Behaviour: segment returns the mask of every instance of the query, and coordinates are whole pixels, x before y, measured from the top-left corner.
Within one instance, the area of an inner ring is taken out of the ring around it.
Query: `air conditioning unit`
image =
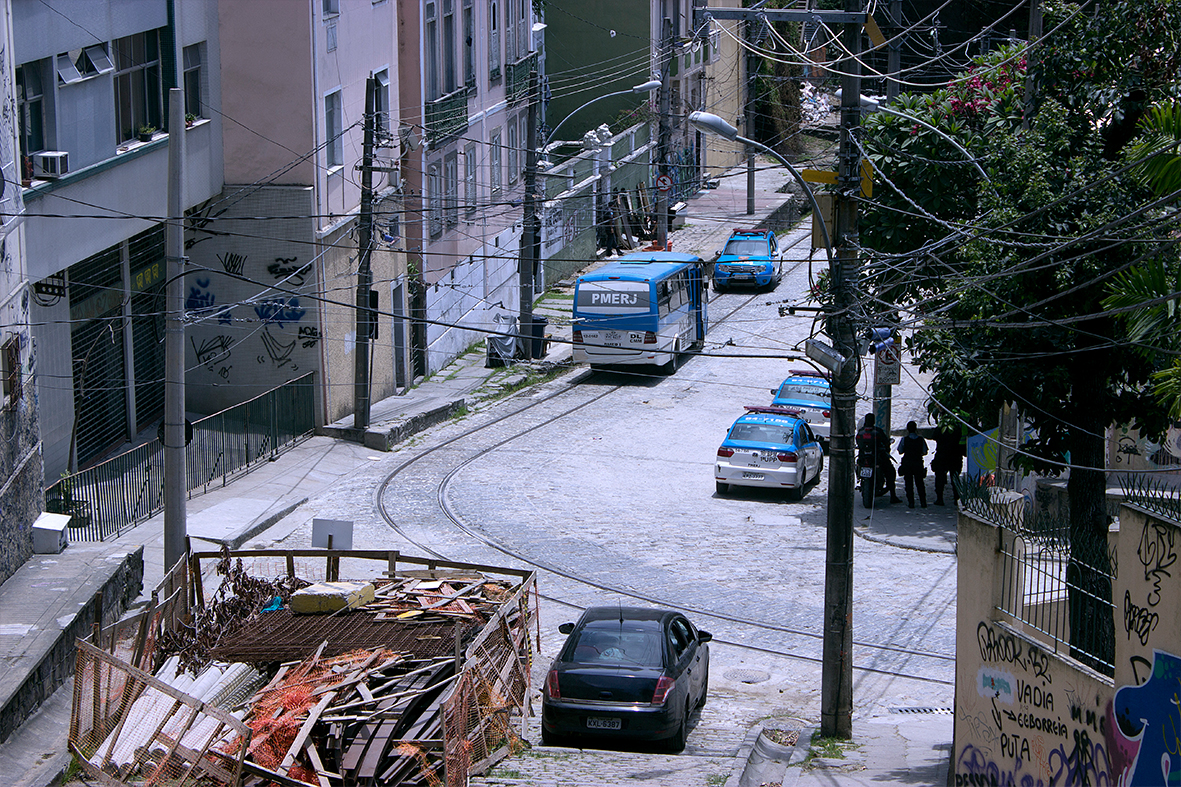
[[[34,178],[55,179],[67,174],[69,170],[68,159],[68,151],[45,151],[33,154]]]

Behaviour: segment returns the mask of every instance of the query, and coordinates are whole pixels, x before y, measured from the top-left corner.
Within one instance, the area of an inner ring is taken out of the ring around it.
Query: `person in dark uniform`
[[[884,431],[876,425],[875,414],[867,413],[862,427],[856,435],[856,445],[859,452],[865,452],[876,458],[878,470],[891,497],[890,502],[895,503],[902,502],[896,493],[896,482],[897,478],[894,466],[889,454],[889,438]]]
[[[924,459],[928,449],[926,442],[917,432],[917,423],[912,420],[907,423],[907,434],[900,439],[896,450],[902,455],[899,469],[904,479],[907,501],[910,508],[915,508],[915,487],[918,487],[918,497],[922,508],[927,508],[925,487],[926,465]]]
[[[935,505],[944,505],[944,489],[948,484],[949,476],[953,502],[958,502],[959,498],[957,479],[962,470],[964,455],[964,443],[960,424],[956,421],[946,421],[938,429],[935,436],[935,451],[931,466],[934,475]]]

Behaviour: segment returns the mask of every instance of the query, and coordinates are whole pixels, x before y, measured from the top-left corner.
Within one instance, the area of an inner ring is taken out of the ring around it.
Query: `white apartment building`
[[[164,219],[167,213],[168,134],[185,133],[187,148],[185,206],[197,206],[220,192],[222,147],[218,64],[216,0],[99,0],[71,4],[68,16],[52,2],[11,0],[12,45],[23,187],[25,251],[31,285],[29,318],[33,328],[29,364],[35,374],[46,478],[51,484],[68,470],[93,461],[158,422],[163,410],[163,351]],[[167,129],[167,89],[182,85],[191,128]]]

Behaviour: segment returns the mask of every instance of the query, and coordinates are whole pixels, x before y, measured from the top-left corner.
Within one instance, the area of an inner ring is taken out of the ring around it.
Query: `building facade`
[[[42,510],[43,468],[36,396],[32,383],[35,366],[34,346],[30,330],[30,292],[23,241],[24,225],[20,150],[18,140],[11,4],[0,2],[0,96],[5,110],[0,113],[0,287],[0,426],[5,438],[0,444],[0,584],[13,574],[33,553],[33,524]]]
[[[404,190],[392,213],[403,217],[402,231],[413,274],[408,290],[409,308],[415,320],[414,375],[433,373],[487,335],[479,329],[494,329],[496,314],[517,313],[520,300],[518,269],[522,224],[529,102],[529,74],[534,71],[544,78],[543,23],[537,5],[529,0],[421,0],[400,3],[399,61],[403,139],[401,166]],[[534,270],[534,291],[539,294],[545,273]]]
[[[360,253],[358,229],[367,84],[373,76],[378,159],[390,163],[396,141],[390,119],[397,117],[397,4],[391,0],[307,0],[279,5],[263,0],[218,5],[224,147],[224,190],[194,210],[186,243],[190,265],[200,272],[186,280],[186,306],[192,318],[187,330],[188,407],[202,414],[217,411],[312,371],[316,372],[317,422],[332,423],[352,414],[358,348],[356,292]],[[393,395],[405,383],[406,352],[395,336],[406,327],[388,315],[403,313],[405,299],[391,294],[405,285],[406,266],[388,222],[375,235],[371,261],[379,320],[376,340],[367,342],[371,400]],[[380,172],[371,185],[380,206],[397,190],[396,173]]]
[[[69,471],[94,462],[158,423],[163,411],[163,350],[164,220],[167,215],[169,133],[185,133],[188,153],[183,204],[195,207],[221,191],[221,124],[217,61],[217,21],[215,0],[114,0],[73,5],[69,18],[38,0],[11,0],[16,99],[25,212],[24,233],[28,273],[31,280],[30,311],[39,409],[54,416],[40,422],[46,477],[50,484]],[[168,90],[183,86],[189,126],[168,130]]]

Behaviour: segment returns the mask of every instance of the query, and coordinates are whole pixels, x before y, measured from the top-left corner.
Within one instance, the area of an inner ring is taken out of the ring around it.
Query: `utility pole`
[[[360,430],[368,428],[370,413],[370,358],[369,345],[373,330],[374,320],[371,304],[372,273],[371,268],[372,234],[372,175],[375,138],[375,102],[376,82],[371,72],[366,83],[365,112],[364,118],[360,213],[358,231],[359,253],[358,278],[356,296],[356,326],[354,396],[355,409],[354,428]]]
[[[755,25],[762,22],[745,21],[744,32],[748,43],[752,45],[747,51],[745,59],[746,66],[745,97],[743,116],[743,125],[746,137],[756,139],[754,108],[755,104],[754,87],[759,56],[754,53],[753,46],[756,42]],[[745,150],[746,156],[746,213],[751,216],[755,211],[755,188],[756,158],[755,151],[748,145]]]
[[[166,573],[185,555],[187,530],[186,515],[186,460],[185,373],[184,282],[184,209],[183,205],[185,152],[184,91],[180,88],[170,88],[169,93],[168,218],[165,231],[166,280],[165,399],[163,439],[165,508],[164,513],[164,569]]]
[[[671,19],[666,14],[662,18],[662,30],[660,59],[661,65],[660,112],[657,148],[658,166],[658,175],[668,176],[669,141],[670,135],[669,115],[670,111],[670,74],[672,58],[672,40]],[[668,191],[658,189],[656,205],[657,215],[657,246],[662,251],[667,249],[668,219]]]
[[[903,29],[901,21],[902,0],[891,0],[889,10],[891,26],[891,31],[888,55],[887,102],[893,101],[899,94],[900,84],[901,58],[901,42],[900,37]]]
[[[526,124],[526,147],[525,156],[523,229],[518,267],[520,315],[518,329],[518,334],[525,350],[525,358],[531,356],[533,322],[532,305],[534,285],[534,273],[538,262],[540,242],[540,225],[536,203],[539,89],[539,73],[534,69],[529,73],[528,101],[529,105]]]
[[[855,140],[860,126],[860,57],[863,20],[843,22],[843,44],[848,56],[841,61],[842,98],[835,213],[836,219],[834,267],[832,274],[834,305],[828,319],[828,331],[837,351],[847,359],[832,380],[833,415],[830,454],[821,704],[821,733],[826,736],[848,739],[852,736],[852,601],[855,408],[860,371],[859,355],[851,312],[856,300],[854,291],[859,266],[857,196],[861,183],[861,159]],[[845,0],[845,12],[861,12],[861,0]]]

